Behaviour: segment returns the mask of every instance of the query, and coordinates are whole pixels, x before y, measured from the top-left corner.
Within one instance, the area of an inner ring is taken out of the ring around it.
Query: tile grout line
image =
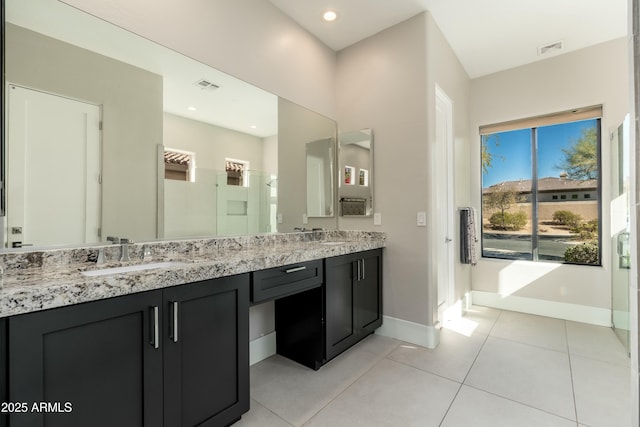
[[[568,359],[569,367],[569,372],[571,383],[573,403],[574,405],[574,410],[576,425],[579,425],[579,422],[577,410],[577,405],[575,391],[574,377],[572,369],[572,365],[571,361],[572,361],[568,335],[567,321],[565,319],[564,324],[564,328]]]
[[[300,427],[306,425],[321,412],[343,394],[350,388],[358,381],[368,373],[375,367],[383,360],[387,359],[387,356],[400,346],[400,341],[393,349],[384,354],[378,355],[379,356],[371,366],[371,367],[355,378],[348,384],[338,393],[334,396],[324,405],[320,408],[310,417],[301,423]],[[368,350],[363,350],[375,355],[376,353],[372,352]]]
[[[461,382],[459,387],[448,406],[439,424],[440,427],[444,422],[460,392],[462,388],[465,384],[467,378],[477,360],[477,359],[484,348],[488,339],[496,324],[500,318],[503,312],[501,309],[490,329],[486,335],[482,344],[468,370]]]
[[[468,387],[478,391],[486,393],[504,400],[523,406],[533,409],[537,411],[545,413],[553,416],[559,418],[569,421],[578,423],[577,421],[547,410],[507,397],[488,390],[483,389],[473,385],[465,384]]]
[[[275,416],[280,420],[281,420],[288,425],[292,427],[296,427],[291,423],[287,420],[275,412],[271,409],[254,398],[250,398],[253,400],[259,405],[269,412]]]

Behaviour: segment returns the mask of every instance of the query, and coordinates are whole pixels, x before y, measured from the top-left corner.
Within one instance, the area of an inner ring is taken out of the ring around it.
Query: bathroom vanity
[[[4,402],[2,426],[115,426],[189,426],[193,425],[222,426],[231,424],[249,409],[249,363],[248,306],[275,299],[276,311],[277,352],[316,370],[381,325],[381,281],[383,233],[333,231],[152,243],[153,262],[135,263],[125,272],[119,263],[109,262],[100,267],[91,262],[71,262],[83,258],[94,259],[96,247],[71,251],[2,255],[6,271],[0,294],[2,313],[0,320],[0,402]],[[149,251],[149,246],[131,245],[132,257]],[[106,247],[107,258],[117,257],[116,247]]]

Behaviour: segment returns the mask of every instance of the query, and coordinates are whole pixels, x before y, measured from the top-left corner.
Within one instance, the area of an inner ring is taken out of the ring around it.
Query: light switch
[[[424,212],[417,212],[417,226],[426,226],[426,213]]]
[[[382,220],[381,213],[374,213],[373,221],[373,225],[379,226],[382,225]]]

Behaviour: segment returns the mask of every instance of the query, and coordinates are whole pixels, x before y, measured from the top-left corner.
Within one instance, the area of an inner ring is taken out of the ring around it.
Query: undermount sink
[[[322,245],[325,245],[330,246],[346,244],[348,242],[342,241],[329,241],[325,242],[321,242]]]
[[[134,265],[118,267],[107,268],[87,271],[82,272],[83,275],[92,277],[97,276],[109,275],[123,273],[140,271],[153,269],[164,268],[183,264],[182,262],[174,261],[167,261],[165,262],[161,262],[145,264]]]

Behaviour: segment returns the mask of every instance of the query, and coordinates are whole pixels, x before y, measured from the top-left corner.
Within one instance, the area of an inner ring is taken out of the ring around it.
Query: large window
[[[600,265],[600,118],[601,108],[597,107],[481,128],[482,196],[482,253],[484,257],[511,259],[554,261],[590,265]]]

